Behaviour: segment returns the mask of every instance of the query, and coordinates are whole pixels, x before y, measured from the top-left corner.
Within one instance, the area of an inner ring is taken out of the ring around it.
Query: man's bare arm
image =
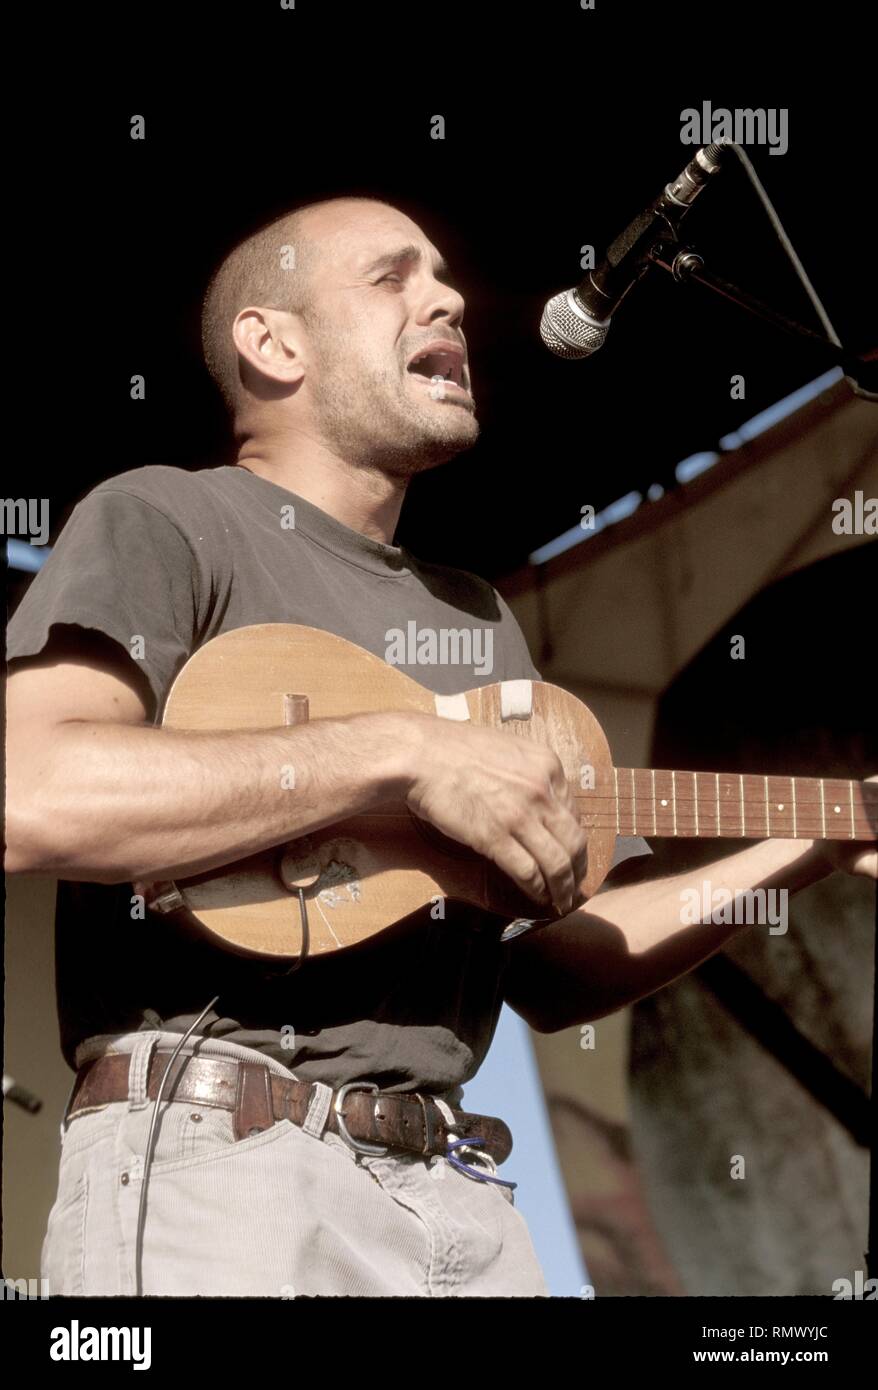
[[[54,665],[25,667],[12,673],[7,684],[7,869],[11,872],[50,872],[66,878],[109,883],[180,876],[209,869],[308,832],[405,792],[400,735],[393,715],[363,715],[268,731],[213,733],[153,729],[137,687],[112,671],[65,660]]]
[[[185,732],[153,728],[147,721],[148,688],[126,653],[95,650],[93,639],[81,635],[68,648],[16,666],[7,685],[7,871],[48,872],[63,878],[107,883],[157,880],[202,872],[316,830],[391,799],[404,799],[416,814],[492,860],[538,903],[554,902],[560,914],[569,912],[578,900],[577,886],[585,872],[585,841],[561,764],[550,749],[502,733],[418,713],[364,714],[262,732]]]
[[[827,875],[834,866],[829,842],[771,839],[697,869],[661,879],[608,890],[561,921],[534,930],[509,943],[509,966],[504,993],[507,1002],[537,1031],[552,1032],[600,1018],[649,995],[698,966],[748,926],[707,921],[685,926],[682,894],[708,880],[713,891],[725,888],[737,895],[747,888],[785,888],[792,893]],[[836,856],[835,865],[875,878],[875,850],[846,845],[848,863]]]

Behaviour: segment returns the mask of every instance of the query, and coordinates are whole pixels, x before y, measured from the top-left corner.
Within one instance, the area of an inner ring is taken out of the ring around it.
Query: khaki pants
[[[292,1297],[299,1295],[407,1296],[548,1296],[528,1230],[509,1189],[466,1176],[441,1157],[359,1155],[324,1127],[331,1091],[318,1083],[304,1129],[284,1119],[254,1136],[235,1142],[230,1111],[163,1100],[149,1177],[142,1261],[142,1286],[144,1295],[218,1295]],[[59,1186],[43,1245],[41,1271],[53,1295],[132,1295],[135,1291],[135,1244],[144,1155],[153,1104],[144,1091],[153,1048],[174,1048],[180,1035],[139,1031],[113,1040],[112,1051],[130,1052],[129,1098],[74,1116],[63,1131]],[[222,1040],[192,1038],[183,1052],[260,1062],[287,1078],[291,1073],[270,1057]]]

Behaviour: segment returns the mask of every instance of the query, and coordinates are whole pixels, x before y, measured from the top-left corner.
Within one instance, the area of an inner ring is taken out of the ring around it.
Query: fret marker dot
[[[780,812],[784,810],[784,804],[778,804],[777,808]]]
[[[840,813],[841,808],[837,804],[834,808],[834,812],[836,813]]]
[[[666,799],[661,799],[661,804],[663,807],[668,805],[668,803]]]

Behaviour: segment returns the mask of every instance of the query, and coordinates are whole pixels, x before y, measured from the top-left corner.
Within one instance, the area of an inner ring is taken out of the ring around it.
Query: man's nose
[[[465,309],[465,302],[461,293],[436,280],[425,295],[418,312],[418,321],[427,324],[441,319],[456,327],[462,323]]]

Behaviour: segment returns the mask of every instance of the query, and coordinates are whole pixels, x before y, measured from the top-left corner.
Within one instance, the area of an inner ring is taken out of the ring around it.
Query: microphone
[[[611,317],[628,292],[649,267],[648,255],[658,241],[675,238],[678,225],[710,178],[720,170],[728,144],[716,142],[701,149],[674,182],[667,184],[660,195],[613,241],[599,265],[575,288],[561,292],[548,301],[544,308],[540,328],[541,341],[557,356],[568,359],[580,359],[601,348],[609,329]]]
[[[4,1073],[2,1078],[3,1094],[4,1100],[9,1099],[31,1113],[38,1113],[42,1106],[41,1099],[19,1084],[10,1076]]]

